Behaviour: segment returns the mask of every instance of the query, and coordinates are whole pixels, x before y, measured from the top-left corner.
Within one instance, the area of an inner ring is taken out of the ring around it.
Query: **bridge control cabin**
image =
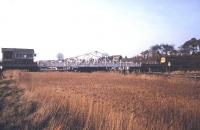
[[[38,66],[37,68],[37,63],[34,62],[34,57],[36,56],[34,52],[34,49],[27,49],[11,48],[2,48],[2,66],[4,70],[9,69],[21,69],[28,70],[32,71],[37,70]]]

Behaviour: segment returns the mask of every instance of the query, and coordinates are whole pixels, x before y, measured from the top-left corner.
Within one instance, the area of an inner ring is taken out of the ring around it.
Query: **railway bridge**
[[[118,55],[109,56],[108,54],[96,51],[94,52],[88,53],[74,57],[67,58],[61,61],[57,60],[50,60],[42,61],[38,61],[38,66],[39,66],[41,70],[54,70],[73,71],[87,72],[94,71],[101,71],[120,70],[125,70],[134,71],[141,67],[141,63],[138,63],[128,62],[123,59],[122,56]]]

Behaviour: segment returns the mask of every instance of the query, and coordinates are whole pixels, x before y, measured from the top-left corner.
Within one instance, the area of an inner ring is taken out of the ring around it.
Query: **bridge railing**
[[[73,68],[82,67],[115,67],[113,68],[120,67],[140,67],[141,65],[140,63],[126,62],[112,62],[102,63],[104,62],[96,63],[97,62],[93,63],[87,62],[80,63],[74,62],[70,63],[66,62],[50,61],[48,62],[42,62],[38,63],[38,66],[41,67],[67,67],[65,68],[70,67],[75,67]]]

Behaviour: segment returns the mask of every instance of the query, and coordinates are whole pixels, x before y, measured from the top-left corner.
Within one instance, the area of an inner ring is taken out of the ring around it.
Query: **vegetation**
[[[64,55],[62,53],[58,53],[57,56],[57,60],[60,61],[64,60]]]
[[[191,40],[185,42],[180,48],[180,53],[184,55],[188,55],[193,54],[194,55],[195,54],[199,54],[200,52],[200,38],[198,41],[196,38],[192,38]]]
[[[22,129],[26,130],[36,129],[40,130],[44,129],[67,130],[146,130],[152,129],[169,130],[195,130],[200,129],[200,86],[200,82],[195,80],[183,79],[175,77],[171,78],[142,75],[131,75],[123,76],[116,73],[61,73],[57,72],[47,73],[21,73],[21,72],[10,78],[15,80],[0,81],[0,99],[1,103],[0,116],[0,126],[4,129]]]
[[[155,57],[159,55],[199,55],[200,53],[200,38],[198,41],[196,38],[192,38],[192,39],[187,41],[177,49],[174,48],[174,45],[166,44],[158,44],[154,45],[149,49],[142,52],[141,55],[144,57]]]

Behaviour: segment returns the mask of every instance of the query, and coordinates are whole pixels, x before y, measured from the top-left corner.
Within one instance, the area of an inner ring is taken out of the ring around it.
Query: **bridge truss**
[[[116,69],[120,69],[134,67],[139,67],[142,65],[139,63],[127,62],[122,60],[122,59],[123,58],[118,55],[114,56],[110,56],[106,53],[102,53],[97,51],[93,52],[92,52],[77,56],[73,57],[67,58],[62,61],[55,60],[41,61],[38,62],[38,66],[41,68],[55,69],[72,70],[76,70],[81,68],[84,69],[97,69],[101,68]]]

